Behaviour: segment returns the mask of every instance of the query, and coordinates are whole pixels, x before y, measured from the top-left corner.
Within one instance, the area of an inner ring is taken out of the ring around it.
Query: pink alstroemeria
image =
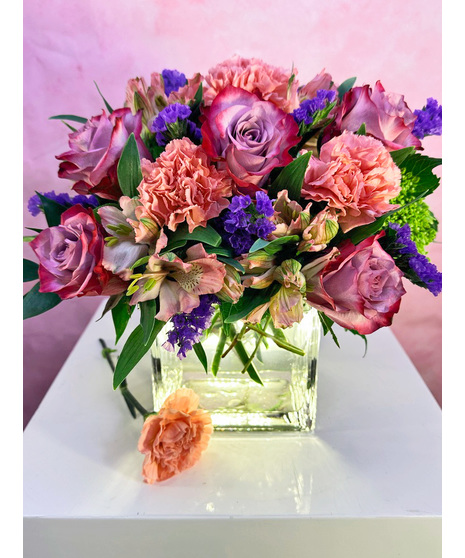
[[[104,268],[121,277],[125,280],[129,280],[132,273],[130,267],[138,260],[148,254],[149,244],[155,239],[159,229],[157,225],[148,219],[143,219],[145,223],[138,220],[138,216],[143,208],[138,200],[124,196],[120,198],[119,203],[122,209],[109,205],[100,207],[98,211],[102,225],[109,235],[106,239],[102,261]]]
[[[133,276],[134,280],[127,293],[132,295],[130,305],[160,297],[160,309],[155,318],[167,322],[173,315],[181,312],[189,313],[200,304],[199,295],[217,293],[222,289],[226,272],[225,265],[217,259],[215,254],[208,254],[201,243],[195,245],[187,249],[185,262],[171,252],[160,255],[159,252],[166,241],[161,237],[156,248],[156,253],[149,258],[145,272],[140,275]]]

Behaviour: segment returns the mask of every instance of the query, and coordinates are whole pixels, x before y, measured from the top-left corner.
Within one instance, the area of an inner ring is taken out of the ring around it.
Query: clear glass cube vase
[[[254,330],[248,330],[233,347],[227,351],[236,334],[242,330],[244,323],[238,322],[234,323],[225,344],[221,344],[221,328],[214,326],[201,341],[207,357],[207,373],[194,351],[190,351],[182,361],[173,353],[163,347],[168,332],[172,325],[168,325],[158,336],[152,348],[152,388],[155,409],[159,409],[168,395],[181,387],[191,388],[199,395],[201,407],[210,411],[215,431],[312,431],[315,426],[317,391],[317,370],[320,336],[320,322],[316,311],[309,307],[301,322],[289,328],[279,331],[269,326],[265,329],[266,337]],[[253,363],[253,370],[258,374],[261,384],[253,380],[244,369],[249,362]],[[219,364],[216,376],[211,372],[216,353]],[[218,360],[221,354],[226,355]]]

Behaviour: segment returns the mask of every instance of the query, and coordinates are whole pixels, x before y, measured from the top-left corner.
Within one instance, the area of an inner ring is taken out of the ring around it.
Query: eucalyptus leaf
[[[122,350],[116,365],[113,381],[113,386],[116,390],[151,347],[157,336],[165,324],[165,322],[157,320],[149,338],[144,344],[144,331],[140,324],[135,328],[127,340]]]
[[[39,293],[40,283],[36,283],[30,291],[23,296],[23,319],[27,319],[41,314],[49,310],[57,305],[61,302],[61,298],[55,293]]]
[[[134,133],[131,133],[122,152],[121,157],[118,163],[117,170],[118,181],[123,194],[132,198],[137,195],[137,188],[142,180],[142,175],[140,165],[140,155]]]
[[[39,279],[38,271],[39,267],[37,263],[27,259],[23,259],[23,282],[27,282]]]
[[[283,169],[271,185],[268,194],[270,198],[275,198],[279,192],[285,189],[288,191],[288,195],[290,199],[297,201],[300,199],[302,186],[304,178],[312,152],[310,151],[295,159],[285,167]]]

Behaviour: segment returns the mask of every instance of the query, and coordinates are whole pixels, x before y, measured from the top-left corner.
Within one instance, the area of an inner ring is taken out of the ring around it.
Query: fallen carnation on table
[[[138,449],[145,454],[143,474],[147,483],[165,480],[195,464],[208,444],[213,428],[209,413],[199,408],[199,399],[192,390],[182,389],[172,394],[157,412],[144,412],[127,389],[126,378],[166,324],[172,324],[164,348],[182,359],[193,350],[207,371],[216,375],[223,348],[240,346],[241,334],[232,335],[230,324],[242,320],[243,329],[256,332],[257,344],[269,337],[284,350],[299,351],[286,341],[285,329],[302,320],[307,307],[318,310],[324,333],[334,336],[333,322],[362,337],[390,324],[401,306],[407,280],[437,296],[442,289],[441,274],[427,257],[426,246],[435,239],[438,223],[424,200],[440,185],[433,171],[442,161],[423,154],[422,139],[442,133],[442,107],[430,97],[423,108],[412,111],[401,94],[386,91],[382,84],[355,86],[355,77],[338,84],[324,70],[307,83],[299,83],[296,69],[284,70],[257,60],[236,56],[210,69],[206,75],[187,76],[174,69],[130,80],[115,111],[103,96],[104,108],[89,118],[70,114],[54,116],[69,127],[69,150],[55,157],[60,161],[58,176],[71,181],[74,193],[37,192],[28,202],[31,215],[44,214],[48,226],[26,237],[39,262],[24,260],[24,281],[37,281],[24,298],[24,318],[33,317],[72,297],[109,296],[105,311],[112,313],[117,340],[121,337],[136,306],[140,308],[141,322],[126,341],[114,371],[114,389],[120,387],[131,410],[138,409],[145,419]],[[213,362],[207,362],[202,342],[214,320],[222,329],[222,346]],[[244,355],[244,370],[258,383],[250,355]]]

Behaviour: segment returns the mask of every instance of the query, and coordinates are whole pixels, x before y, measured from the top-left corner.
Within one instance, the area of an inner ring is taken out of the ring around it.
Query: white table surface
[[[310,556],[337,558],[439,557],[441,553],[441,410],[390,330],[385,328],[369,336],[368,353],[363,359],[364,345],[360,338],[337,328],[341,349],[337,348],[329,336],[322,338],[319,368],[316,432],[308,434],[278,433],[214,433],[208,449],[195,467],[167,481],[153,485],[143,483],[141,475],[143,456],[136,450],[143,419],[132,419],[120,394],[112,390],[112,376],[97,339],[101,337],[113,347],[113,332],[110,315],[97,322],[100,310],[88,326],[24,432],[24,558],[79,558],[186,557],[222,558],[235,556],[272,558]],[[150,373],[148,358],[128,378],[129,388],[139,394]],[[150,401],[147,390],[145,404]]]

